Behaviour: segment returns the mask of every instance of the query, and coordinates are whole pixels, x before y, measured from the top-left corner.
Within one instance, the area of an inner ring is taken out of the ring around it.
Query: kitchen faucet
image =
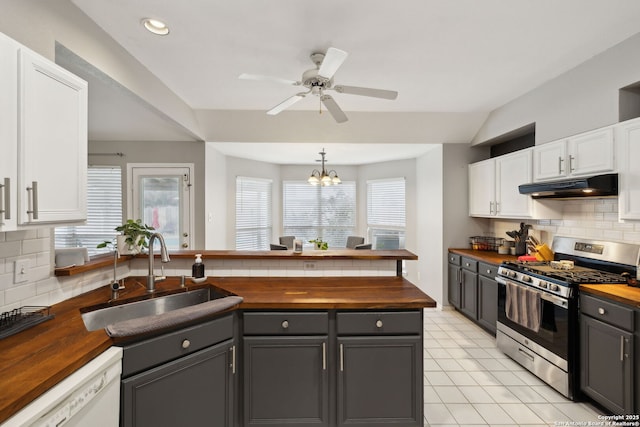
[[[151,293],[155,291],[155,282],[166,279],[164,277],[160,277],[156,278],[154,274],[154,242],[157,237],[159,241],[161,248],[161,260],[164,264],[170,261],[165,242],[163,236],[157,232],[150,235],[148,247],[149,251],[149,269],[147,279],[147,292]]]

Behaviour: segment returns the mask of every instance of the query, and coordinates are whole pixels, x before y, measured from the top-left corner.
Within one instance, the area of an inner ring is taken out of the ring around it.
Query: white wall
[[[618,89],[640,81],[640,34],[637,34],[554,79],[491,112],[488,118],[473,139],[474,144],[491,139],[531,123],[536,123],[536,145],[593,129],[613,124],[619,121],[618,100]]]
[[[227,169],[226,156],[221,153],[214,148],[209,143],[205,143],[205,178],[204,185],[205,191],[201,192],[204,200],[205,212],[204,227],[195,232],[204,234],[205,238],[205,244],[203,248],[210,249],[222,249],[233,248],[227,244],[228,233],[227,220],[227,204],[229,203],[227,195]]]

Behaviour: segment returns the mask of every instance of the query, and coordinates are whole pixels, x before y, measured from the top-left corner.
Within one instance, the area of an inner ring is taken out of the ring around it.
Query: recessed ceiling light
[[[160,35],[166,35],[169,33],[169,29],[167,25],[163,22],[159,20],[151,18],[146,18],[142,20],[142,23],[147,30],[155,34]]]

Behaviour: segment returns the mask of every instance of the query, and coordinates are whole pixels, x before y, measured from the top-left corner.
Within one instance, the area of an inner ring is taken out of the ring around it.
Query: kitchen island
[[[70,299],[52,307],[55,318],[18,334],[0,341],[0,422],[5,420],[76,370],[114,344],[103,330],[88,332],[85,328],[80,315],[81,308],[107,302],[111,293],[106,286]],[[223,292],[236,294],[245,298],[239,310],[366,310],[376,311],[395,310],[416,310],[421,313],[421,308],[435,307],[435,302],[407,280],[397,276],[382,277],[211,277],[206,281]],[[121,292],[120,299],[145,295],[142,278],[132,276],[126,280],[126,289]],[[178,276],[157,283],[158,292],[180,288]],[[187,289],[205,285],[193,285],[187,282]]]

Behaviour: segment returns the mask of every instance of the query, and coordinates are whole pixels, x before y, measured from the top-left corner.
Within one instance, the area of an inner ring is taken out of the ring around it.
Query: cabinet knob
[[[378,319],[375,324],[377,328],[381,328],[383,326],[383,322],[379,319]]]
[[[288,320],[284,320],[281,325],[283,329],[287,329],[289,327],[289,323]]]
[[[491,274],[491,269],[487,269],[486,273],[487,271],[487,274]]]
[[[603,308],[598,308],[598,312],[600,315],[604,315],[605,313],[605,309]]]
[[[183,349],[185,349],[189,348],[191,343],[190,342],[188,339],[184,339],[181,345]]]
[[[468,268],[470,265],[470,263],[465,263],[465,264]]]

